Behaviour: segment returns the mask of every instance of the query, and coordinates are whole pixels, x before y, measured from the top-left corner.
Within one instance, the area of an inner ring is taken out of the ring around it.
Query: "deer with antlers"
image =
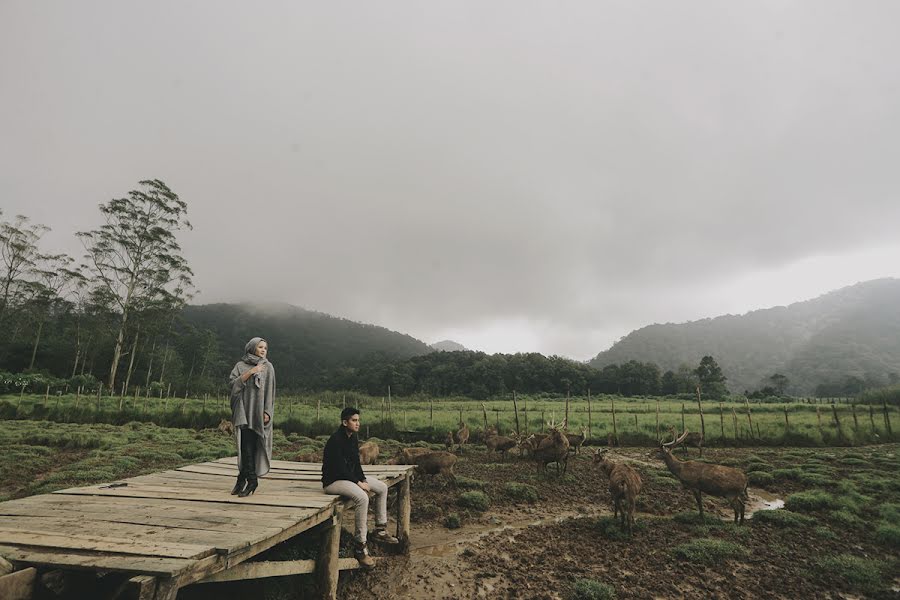
[[[702,493],[725,498],[734,511],[734,521],[743,523],[745,506],[748,499],[747,493],[748,477],[738,469],[721,465],[711,464],[695,461],[681,461],[672,454],[672,448],[683,442],[688,433],[686,430],[679,438],[675,438],[670,442],[662,443],[651,453],[649,457],[662,459],[671,473],[673,473],[683,486],[691,491],[695,498],[701,518],[703,514]]]
[[[557,474],[559,475],[561,462],[563,466],[562,474],[564,475],[567,469],[569,442],[560,425],[550,422],[548,425],[549,434],[539,443],[534,448],[531,456],[538,464],[539,471],[546,471],[546,465],[552,462],[556,463]]]
[[[677,444],[672,449],[680,445],[687,456],[687,446],[695,447],[699,449],[699,455],[702,459],[704,437],[702,432],[686,432],[686,436],[683,436],[683,440]],[[669,428],[670,433],[674,439],[678,436],[674,427]]]

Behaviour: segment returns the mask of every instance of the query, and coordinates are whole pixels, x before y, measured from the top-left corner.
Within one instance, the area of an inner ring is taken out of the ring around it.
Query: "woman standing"
[[[231,494],[245,497],[253,493],[258,487],[258,477],[268,473],[271,462],[273,418],[275,392],[275,369],[267,359],[268,343],[260,337],[254,337],[246,344],[244,356],[235,366],[230,375],[232,419],[237,442],[239,475]]]

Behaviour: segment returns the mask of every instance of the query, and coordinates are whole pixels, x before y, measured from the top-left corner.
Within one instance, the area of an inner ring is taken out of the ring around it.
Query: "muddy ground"
[[[748,520],[742,527],[731,524],[732,511],[722,499],[704,497],[706,510],[717,517],[699,521],[693,497],[669,476],[662,461],[651,459],[646,448],[614,449],[614,455],[639,469],[644,482],[635,534],[631,539],[610,519],[611,504],[606,481],[590,460],[591,449],[570,461],[568,475],[538,474],[534,465],[521,459],[501,460],[477,448],[466,450],[457,466],[455,483],[420,475],[413,483],[412,552],[407,556],[382,556],[375,571],[342,573],[340,599],[601,598],[663,598],[900,598],[900,558],[896,541],[875,531],[891,520],[900,497],[900,458],[897,445],[856,449],[706,449],[705,459],[777,475],[764,487],[750,487],[752,510],[775,506],[794,492],[821,488],[856,500],[847,506],[805,510],[801,525]],[[490,506],[485,512],[459,506],[459,495],[477,488],[490,497]],[[532,485],[539,497],[534,501],[506,489],[508,481]],[[688,554],[677,549],[696,540],[714,540]],[[460,528],[448,529],[450,514],[460,517]]]

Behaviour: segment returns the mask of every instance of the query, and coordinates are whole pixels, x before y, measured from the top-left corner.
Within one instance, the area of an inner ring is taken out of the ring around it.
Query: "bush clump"
[[[484,490],[487,484],[484,481],[476,479],[463,476],[457,476],[455,479],[456,485],[458,488],[467,489]]]
[[[896,503],[884,503],[879,508],[879,514],[881,518],[890,523],[900,525],[900,504]]]
[[[444,521],[444,525],[449,529],[457,529],[461,527],[461,519],[457,513],[451,513],[446,516]]]
[[[881,544],[890,548],[900,549],[900,526],[891,523],[881,522],[877,527],[875,536],[877,541]]]
[[[796,468],[792,468],[776,469],[771,473],[775,478],[780,481],[787,480],[799,480],[803,473],[802,469]]]
[[[580,579],[575,582],[572,593],[570,597],[573,600],[615,600],[616,596],[615,588],[607,584],[590,579]]]
[[[611,516],[607,516],[597,519],[597,528],[601,536],[606,539],[616,541],[620,541],[629,539],[627,531],[621,527],[619,519]]]
[[[467,508],[481,512],[485,511],[490,505],[490,498],[483,491],[471,491],[460,494],[457,500],[458,505],[462,507]]]
[[[823,570],[831,573],[843,580],[853,589],[865,592],[875,592],[881,587],[883,565],[878,561],[862,558],[848,554],[842,554],[822,559],[819,563]]]
[[[747,473],[749,484],[754,486],[765,487],[774,483],[775,480],[774,476],[766,472],[760,471],[752,471]]]
[[[815,523],[815,519],[812,517],[782,509],[776,509],[774,510],[760,510],[754,513],[751,522],[754,524],[768,524],[780,527],[802,527],[809,526]]]
[[[503,490],[505,495],[515,501],[518,501],[532,503],[537,502],[539,498],[537,487],[528,484],[513,482],[508,482],[504,485]]]
[[[720,564],[724,560],[741,557],[746,554],[746,550],[740,545],[719,539],[701,538],[674,547],[671,552],[678,558],[695,564],[712,565]]]
[[[788,497],[785,503],[785,508],[792,511],[798,512],[809,512],[834,507],[835,505],[835,499],[830,493],[820,490],[812,490],[795,493]]]

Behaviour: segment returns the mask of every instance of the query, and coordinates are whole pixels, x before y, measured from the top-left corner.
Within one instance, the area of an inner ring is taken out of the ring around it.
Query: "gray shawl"
[[[269,472],[272,453],[272,436],[274,417],[275,381],[275,373],[273,365],[267,360],[255,355],[254,350],[263,338],[254,338],[245,346],[245,356],[234,367],[230,375],[232,419],[235,429],[238,454],[238,465],[240,465],[240,436],[242,427],[250,428],[259,436],[262,452],[257,452],[256,471],[259,477]],[[246,383],[240,379],[242,375],[257,364],[266,364],[266,369],[250,378]],[[270,416],[268,424],[264,424],[263,412]]]

